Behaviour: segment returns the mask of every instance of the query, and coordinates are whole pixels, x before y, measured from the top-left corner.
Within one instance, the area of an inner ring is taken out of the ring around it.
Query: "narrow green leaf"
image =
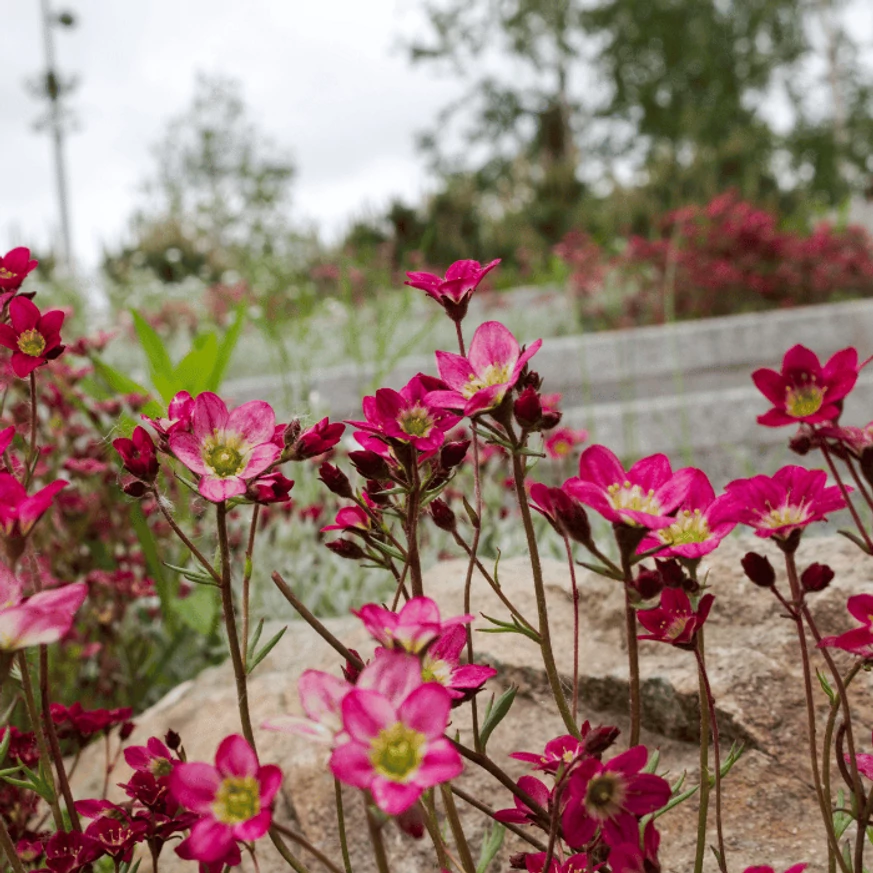
[[[215,366],[218,353],[218,342],[216,336],[212,331],[195,337],[191,350],[182,359],[176,367],[174,373],[174,381],[178,390],[186,390],[194,396],[205,391],[211,373]]]
[[[248,660],[256,649],[262,633],[265,619],[261,618],[258,623],[253,634],[251,641],[247,643],[246,654]]]
[[[518,689],[517,687],[512,686],[499,697],[491,708],[486,719],[484,720],[479,737],[482,749],[484,750],[493,731],[508,713],[515,699]]]
[[[486,628],[477,628],[476,631],[483,633],[516,633],[521,634],[529,638],[539,645],[540,643],[540,637],[537,632],[518,623],[514,616],[512,623],[503,621],[483,614],[484,618],[493,623],[496,627]]]
[[[7,729],[4,733],[3,739],[0,743],[0,764],[5,760],[11,741],[12,731]]]
[[[623,576],[614,572],[609,569],[598,564],[594,564],[586,562],[580,561],[577,564],[599,575],[619,581],[623,581]]]
[[[839,529],[837,532],[841,535],[852,541],[857,546],[866,554],[871,555],[870,550],[860,537],[851,531],[843,529]]]
[[[506,829],[501,823],[494,822],[482,844],[479,861],[476,868],[476,873],[485,873],[503,844]]]
[[[646,765],[642,770],[643,773],[651,774],[655,774],[660,758],[660,750],[654,749]]]
[[[96,356],[92,356],[91,361],[96,373],[102,378],[113,392],[119,394],[128,394],[135,393],[151,397],[151,392],[146,388],[124,374],[105,363]],[[152,399],[141,409],[144,414],[151,417],[160,417],[165,411],[161,405]]]
[[[175,630],[176,626],[173,617],[173,606],[178,589],[164,574],[156,543],[140,506],[137,502],[131,506],[130,515],[131,523],[137,536],[144,555],[149,572],[154,581],[156,591],[158,595],[163,616],[171,633]]]
[[[244,303],[240,303],[236,310],[234,321],[224,335],[218,347],[215,362],[207,380],[206,390],[218,392],[241,334],[244,325],[246,308]]]
[[[836,694],[831,687],[827,678],[823,672],[817,668],[816,673],[820,684],[832,705],[836,700]]]
[[[478,529],[480,525],[480,520],[478,515],[473,507],[464,495],[463,500],[464,507],[469,520],[474,529]]]
[[[162,565],[179,573],[188,580],[206,584],[216,584],[212,576],[204,570],[184,567],[172,564],[168,562],[164,561]]]
[[[279,632],[271,638],[249,664],[247,670],[249,674],[254,670],[276,645],[285,633],[288,626],[282,628]]]
[[[174,602],[173,609],[174,613],[185,624],[196,632],[206,636],[213,631],[219,611],[219,596],[212,586],[199,586],[183,599],[178,599]]]
[[[171,380],[173,373],[173,365],[161,338],[142,315],[136,310],[132,308],[131,312],[133,319],[135,331],[146,356],[149,367],[150,376],[154,382],[154,376],[162,377],[166,380]],[[164,397],[165,401],[169,401],[170,397]]]

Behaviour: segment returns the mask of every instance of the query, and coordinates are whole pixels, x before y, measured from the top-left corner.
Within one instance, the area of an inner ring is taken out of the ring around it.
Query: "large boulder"
[[[810,771],[801,666],[793,623],[770,592],[756,588],[743,574],[738,561],[749,548],[768,553],[778,571],[781,553],[766,541],[735,536],[701,565],[716,602],[706,628],[706,658],[717,705],[724,756],[733,741],[743,742],[747,750],[725,781],[724,828],[730,870],[766,863],[782,869],[794,862],[808,861],[810,871],[826,868],[825,842]],[[644,722],[643,743],[660,750],[660,771],[673,781],[686,772],[686,786],[697,784],[699,723],[698,678],[693,655],[661,643],[640,642]],[[626,735],[628,684],[621,585],[577,568],[582,607],[580,618],[580,716],[594,723],[617,724]],[[510,716],[496,729],[487,747],[491,758],[515,777],[526,769],[507,755],[514,750],[540,750],[547,740],[564,732],[549,695],[539,651],[531,641],[517,634],[476,634],[477,657],[499,670],[479,700],[517,684],[519,692]],[[340,855],[333,826],[335,797],[325,749],[298,737],[256,729],[260,758],[280,765],[286,776],[276,806],[277,821],[297,830],[339,863]],[[138,744],[171,728],[181,734],[189,759],[211,761],[220,739],[239,730],[235,687],[228,662],[179,687],[140,717],[129,743]],[[249,680],[249,697],[254,725],[278,713],[302,714],[296,691],[297,679],[305,668],[339,672],[341,658],[303,622],[296,622]],[[870,561],[842,537],[807,538],[797,555],[801,569],[813,561],[830,563],[838,575],[828,590],[810,597],[822,633],[837,633],[852,624],[845,610],[846,597],[867,588]],[[543,564],[554,648],[565,686],[572,675],[573,615],[568,567],[548,560]],[[695,849],[696,799],[661,817],[663,870],[688,873]],[[438,601],[445,616],[462,612],[465,561],[449,561],[432,568],[425,576],[425,592]],[[428,838],[416,843],[391,824],[384,829],[393,870],[402,873],[437,870]],[[529,563],[522,557],[500,563],[499,578],[503,593],[532,621],[537,617]],[[361,799],[355,789],[343,790],[355,873],[374,870]],[[493,808],[512,806],[512,796],[490,776],[469,764],[458,784]],[[869,751],[869,730],[873,725],[869,677],[864,673],[856,681],[852,697],[860,749]],[[103,750],[87,751],[74,779],[76,796],[98,796],[103,782]],[[336,636],[366,655],[373,649],[359,622],[351,617],[325,622]],[[498,618],[508,618],[507,610],[480,576],[474,580],[474,611]],[[457,804],[475,853],[489,827],[488,819],[459,800]],[[258,853],[262,873],[286,868],[266,839]],[[452,728],[471,746],[470,707],[455,710]],[[492,870],[508,870],[507,855],[526,846],[510,833]],[[816,685],[819,725],[823,725],[828,702]],[[160,864],[166,872],[182,863],[169,851]],[[110,783],[128,778],[122,760]],[[123,793],[113,786],[109,798],[120,799]],[[824,668],[819,653],[813,653],[814,665]],[[851,662],[839,652],[838,662],[845,667]],[[710,854],[705,869],[717,869]]]

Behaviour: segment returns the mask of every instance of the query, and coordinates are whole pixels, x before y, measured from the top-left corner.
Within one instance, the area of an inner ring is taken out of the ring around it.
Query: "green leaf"
[[[255,650],[262,634],[265,619],[261,618],[258,623],[253,634],[251,641],[247,643],[246,652],[246,656],[247,660],[251,658],[252,654]]]
[[[614,572],[611,570],[598,564],[594,564],[582,561],[578,561],[577,563],[587,569],[599,575],[619,581],[623,581],[623,576],[619,573]]]
[[[216,586],[218,584],[214,579],[207,571],[199,569],[194,569],[178,566],[165,561],[163,565],[168,568],[180,573],[183,577],[190,581],[200,584],[206,584]]]
[[[816,674],[823,690],[826,694],[831,704],[834,704],[837,698],[837,695],[831,687],[827,678],[821,670],[817,668],[816,670]]]
[[[837,795],[837,808],[833,813],[833,822],[836,840],[839,840],[853,821],[853,816],[843,809],[845,802],[845,793],[841,788]]]
[[[6,729],[2,742],[0,742],[0,765],[5,760],[11,741],[12,731]]]
[[[207,380],[206,390],[218,392],[243,329],[246,308],[244,303],[240,303],[236,310],[234,321],[225,334],[218,347],[215,362]]]
[[[148,570],[154,581],[156,591],[158,595],[164,619],[167,623],[168,629],[172,632],[176,626],[173,620],[173,605],[179,588],[169,580],[163,572],[162,562],[159,557],[157,545],[139,503],[131,504],[130,520],[141,546]]]
[[[160,337],[143,316],[136,310],[132,308],[131,312],[133,319],[135,331],[146,356],[149,367],[150,376],[154,382],[156,376],[169,380],[172,378],[173,370],[172,362]],[[168,401],[171,397],[163,398]]]
[[[655,774],[660,758],[660,750],[654,749],[647,763],[641,772],[649,774]]]
[[[506,830],[504,826],[498,822],[494,822],[482,844],[479,861],[476,868],[476,873],[485,873],[502,845],[504,840]]]
[[[843,529],[839,529],[837,532],[841,535],[852,541],[857,546],[866,554],[871,555],[870,551],[865,542],[854,533],[851,531]]]
[[[276,645],[285,633],[287,629],[287,626],[276,633],[255,656],[247,666],[247,674],[251,674],[254,670]]]
[[[484,618],[496,626],[489,628],[476,628],[477,632],[486,633],[516,633],[521,634],[529,638],[539,645],[540,643],[540,637],[537,632],[520,624],[513,615],[512,622],[506,622],[483,614]]]
[[[135,393],[147,396],[152,395],[149,390],[121,372],[113,368],[93,355],[91,361],[97,374],[102,378],[114,393],[127,394]],[[151,417],[158,417],[164,414],[164,408],[156,401],[152,399],[141,409],[144,414]]]
[[[173,605],[173,613],[180,618],[183,623],[199,634],[206,636],[213,631],[220,607],[220,601],[217,592],[210,586],[200,586],[192,591],[186,598],[176,600]]]
[[[214,331],[196,336],[191,349],[182,359],[176,367],[174,373],[174,382],[178,390],[186,390],[194,396],[205,391],[210,375],[215,367],[218,355],[218,342]]]
[[[493,731],[508,713],[515,699],[518,688],[512,685],[506,692],[504,692],[488,710],[481,729],[479,737],[482,749],[484,750]]]

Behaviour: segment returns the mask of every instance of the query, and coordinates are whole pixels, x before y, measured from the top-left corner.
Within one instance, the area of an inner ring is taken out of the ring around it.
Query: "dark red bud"
[[[807,454],[812,449],[812,442],[808,434],[804,433],[803,431],[799,431],[795,436],[790,439],[789,444],[790,451],[802,456]]]
[[[688,579],[685,574],[681,565],[675,559],[661,560],[655,559],[656,567],[662,578],[664,587],[689,590]]]
[[[138,479],[131,477],[125,477],[122,481],[121,486],[124,493],[133,498],[140,498],[150,491],[147,484]]]
[[[368,497],[378,506],[386,506],[390,504],[391,500],[391,490],[384,488],[380,482],[371,480],[366,483],[365,490]]]
[[[119,730],[119,738],[123,741],[128,739],[133,732],[136,726],[134,722],[130,721],[125,721],[121,726]]]
[[[339,539],[325,543],[326,547],[339,556],[351,560],[360,560],[366,557],[366,554],[362,548],[352,541],[345,539]]]
[[[441,529],[448,532],[453,532],[456,528],[456,518],[455,514],[445,501],[439,498],[435,498],[430,504],[431,515],[436,526]]]
[[[181,746],[181,738],[179,734],[171,729],[167,731],[164,742],[171,751],[177,751]]]
[[[601,755],[614,744],[620,733],[620,729],[615,726],[604,725],[593,729],[585,738],[585,752],[590,755],[597,757]]]
[[[402,831],[414,839],[421,839],[425,831],[425,824],[424,813],[420,803],[416,802],[413,806],[395,817],[396,822]]]
[[[510,856],[509,861],[510,869],[527,870],[526,858],[528,853],[518,853]]]
[[[550,430],[556,427],[560,422],[563,416],[563,413],[557,410],[551,409],[544,409],[539,424],[539,431],[545,431]]]
[[[586,511],[582,504],[572,498],[561,489],[554,489],[553,498],[556,519],[562,529],[570,539],[581,544],[586,545],[591,543],[591,530]]]
[[[349,684],[356,684],[358,677],[360,676],[361,670],[356,664],[347,660],[345,664],[341,669],[344,677]],[[348,651],[362,661],[360,654],[357,650],[350,648]]]
[[[538,428],[542,415],[542,404],[538,393],[534,387],[526,387],[514,403],[513,410],[516,420],[521,427],[527,430],[533,430]]]
[[[825,564],[813,563],[805,569],[801,576],[801,584],[804,591],[809,592],[818,592],[823,590],[828,587],[835,575],[831,567]]]
[[[319,477],[331,492],[343,498],[351,499],[355,496],[349,479],[339,468],[327,462],[323,462],[319,469]]]
[[[645,567],[641,567],[632,585],[642,600],[649,600],[659,595],[664,587],[664,582],[660,573],[656,570],[649,569]]]
[[[754,552],[749,552],[740,560],[744,571],[748,578],[755,584],[763,588],[768,588],[774,586],[776,577],[774,568],[767,557]]]
[[[447,469],[452,469],[460,464],[465,458],[471,442],[470,440],[460,440],[444,444],[440,453],[440,465]]]
[[[381,456],[370,450],[364,450],[360,451],[354,451],[349,453],[349,458],[355,468],[364,478],[369,479],[380,480],[388,478],[390,474],[390,469],[388,463]]]

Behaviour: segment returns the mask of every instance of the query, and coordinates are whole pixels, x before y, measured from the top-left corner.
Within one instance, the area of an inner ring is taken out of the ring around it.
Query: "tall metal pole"
[[[48,121],[54,145],[55,170],[61,226],[62,248],[60,260],[67,272],[73,273],[73,254],[67,188],[66,170],[63,147],[64,143],[64,128],[60,102],[62,87],[56,71],[52,29],[54,21],[49,6],[49,0],[41,0],[44,46],[46,61],[45,92],[49,99],[49,117]]]

